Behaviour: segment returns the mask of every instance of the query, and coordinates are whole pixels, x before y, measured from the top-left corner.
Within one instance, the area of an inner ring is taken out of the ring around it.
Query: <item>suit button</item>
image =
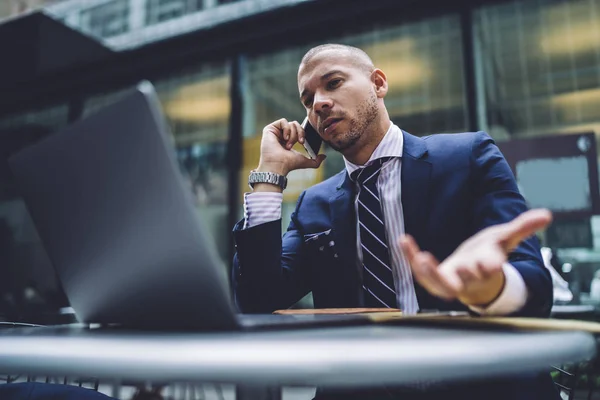
[[[334,241],[330,241],[329,243],[329,247],[333,247],[335,245]]]
[[[338,254],[336,254],[338,253],[334,254],[334,258],[338,258]]]
[[[324,246],[322,246],[318,249],[321,251],[324,251]]]

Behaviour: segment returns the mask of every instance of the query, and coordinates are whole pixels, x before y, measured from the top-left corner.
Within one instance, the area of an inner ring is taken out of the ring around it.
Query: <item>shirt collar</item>
[[[345,166],[348,173],[351,177],[353,172],[368,165],[377,159],[384,157],[402,157],[403,149],[403,137],[401,129],[393,123],[391,123],[389,128],[384,137],[374,151],[365,165],[357,165],[349,161],[344,157]]]

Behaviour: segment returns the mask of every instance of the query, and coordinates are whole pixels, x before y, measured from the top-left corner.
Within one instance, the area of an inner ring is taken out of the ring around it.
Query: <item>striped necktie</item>
[[[363,285],[366,307],[379,307],[396,308],[397,304],[394,281],[388,248],[382,207],[376,183],[383,164],[391,158],[387,157],[375,160],[372,164],[353,173],[354,179],[358,182],[360,190],[358,196],[358,216],[360,239],[363,258]]]

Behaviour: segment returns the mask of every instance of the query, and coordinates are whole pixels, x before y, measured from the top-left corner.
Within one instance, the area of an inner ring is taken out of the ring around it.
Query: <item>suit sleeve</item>
[[[233,262],[232,279],[234,299],[239,311],[245,313],[270,313],[275,310],[288,308],[294,304],[310,291],[308,275],[305,260],[303,234],[298,230],[297,214],[301,206],[305,193],[301,194],[286,233],[282,236],[281,219],[244,229],[244,220],[237,223],[233,231],[236,250]]]
[[[475,232],[492,225],[508,222],[527,210],[526,202],[519,191],[513,174],[508,164],[490,136],[483,132],[478,132],[473,142],[471,163],[474,169],[473,182],[475,199],[473,210],[473,227]],[[515,268],[522,277],[526,285],[528,294],[526,303],[522,308],[510,315],[517,316],[544,317],[549,316],[553,300],[552,280],[549,273],[544,266],[537,237],[532,236],[521,243],[509,256],[508,262]]]

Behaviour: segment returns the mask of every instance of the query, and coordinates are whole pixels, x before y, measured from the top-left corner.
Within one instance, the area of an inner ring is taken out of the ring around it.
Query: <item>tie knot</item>
[[[376,182],[378,176],[384,163],[391,159],[391,157],[383,157],[378,159],[377,159],[369,165],[365,167],[359,169],[353,172],[353,179],[357,181],[359,184],[363,185]]]

